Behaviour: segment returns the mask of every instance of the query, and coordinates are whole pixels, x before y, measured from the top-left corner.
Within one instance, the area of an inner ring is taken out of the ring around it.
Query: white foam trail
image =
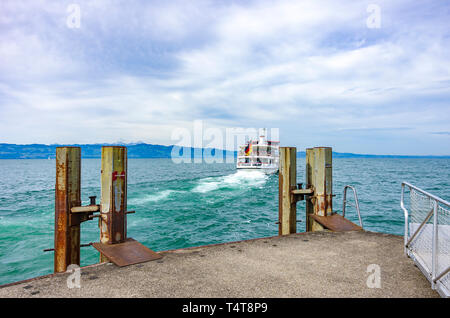
[[[148,202],[154,202],[162,200],[168,198],[171,194],[176,192],[180,192],[181,191],[169,190],[165,190],[155,194],[147,195],[144,197],[131,200],[130,201],[131,204],[142,204]]]
[[[218,189],[226,187],[233,187],[237,188],[242,187],[257,187],[262,185],[266,182],[269,177],[264,173],[260,171],[250,170],[245,171],[241,170],[233,174],[225,176],[217,177],[210,177],[200,180],[198,184],[192,191],[195,192],[204,193],[212,191]]]
[[[209,192],[215,190],[219,188],[219,182],[209,181],[207,179],[203,179],[205,180],[201,182],[191,191],[195,192],[204,193]]]

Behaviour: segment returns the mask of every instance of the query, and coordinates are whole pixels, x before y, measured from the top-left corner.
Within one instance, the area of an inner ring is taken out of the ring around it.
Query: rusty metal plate
[[[151,250],[132,238],[128,238],[124,243],[110,244],[97,243],[93,243],[94,248],[95,248],[112,262],[117,265],[121,267],[145,262],[154,260],[162,258],[161,255]]]
[[[310,215],[310,217],[326,228],[332,231],[338,232],[351,231],[360,231],[364,229],[345,218],[341,214],[334,213],[334,214],[327,216]]]

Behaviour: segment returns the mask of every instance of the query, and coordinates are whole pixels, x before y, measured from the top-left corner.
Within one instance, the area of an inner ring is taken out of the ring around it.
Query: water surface
[[[236,171],[234,164],[175,164],[169,159],[129,159],[128,176],[128,209],[137,211],[128,217],[128,235],[157,251],[277,235],[278,207],[278,176],[267,176],[258,172]],[[43,253],[43,249],[53,247],[55,160],[0,160],[1,175],[0,180],[0,285],[11,282],[51,273],[53,269],[53,252]],[[349,184],[357,188],[364,225],[367,230],[402,235],[403,231],[403,214],[399,206],[401,181],[407,181],[449,201],[450,159],[412,159],[366,158],[348,159],[338,158],[333,160],[334,209],[340,212],[342,208],[342,192],[344,185]],[[82,159],[82,194],[83,204],[89,204],[88,196],[95,195],[100,199],[100,159]],[[82,243],[99,241],[98,221],[90,221],[82,224],[81,237]],[[85,247],[81,253],[82,266],[98,262],[98,254],[93,247]],[[305,160],[298,158],[298,182],[304,182]],[[305,220],[304,201],[298,203],[298,219]],[[353,208],[349,208],[345,215],[357,223],[357,217]],[[304,223],[298,223],[298,232],[304,231]]]

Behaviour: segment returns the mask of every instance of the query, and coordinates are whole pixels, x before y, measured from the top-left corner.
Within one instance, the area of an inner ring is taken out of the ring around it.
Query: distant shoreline
[[[128,150],[128,158],[157,159],[171,158],[173,145],[169,146],[142,143],[136,144],[83,144],[61,145],[53,145],[35,144],[23,145],[0,143],[0,159],[54,159],[56,148],[64,146],[79,146],[82,150],[82,158],[86,158],[96,159],[101,157],[101,147],[105,145],[116,145],[127,146]],[[333,158],[385,158],[438,159],[450,159],[450,155],[444,156],[425,155],[421,156],[407,155],[381,155],[365,154],[347,153],[333,152]],[[201,149],[197,148],[186,148],[191,150],[191,158],[197,158],[206,151],[223,151],[224,156],[231,155],[236,157],[236,152],[226,151],[208,148]],[[305,152],[300,150],[297,154],[297,158],[305,158]]]

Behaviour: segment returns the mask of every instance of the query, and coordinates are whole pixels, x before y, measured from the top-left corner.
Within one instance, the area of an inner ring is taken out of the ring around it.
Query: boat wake
[[[138,198],[131,199],[129,203],[133,205],[134,204],[140,205],[143,204],[150,202],[156,202],[162,200],[167,199],[171,194],[181,192],[181,191],[172,190],[168,189],[170,190],[164,190],[154,194],[148,194],[142,197]]]
[[[155,203],[161,201],[170,200],[174,196],[180,195],[181,196],[185,196],[189,193],[206,193],[212,191],[223,189],[238,189],[263,186],[270,177],[263,172],[256,170],[241,170],[229,175],[214,177],[208,177],[195,181],[191,189],[185,189],[181,190],[171,189],[162,190],[155,193],[145,193],[138,197],[132,198],[128,201],[130,205],[144,205],[148,203]]]
[[[265,184],[265,183],[269,177],[264,172],[258,171],[240,170],[233,174],[224,176],[216,177],[210,177],[202,179],[198,182],[197,186],[193,188],[192,192],[203,193],[213,191],[218,189],[229,188],[255,187],[259,187]]]

